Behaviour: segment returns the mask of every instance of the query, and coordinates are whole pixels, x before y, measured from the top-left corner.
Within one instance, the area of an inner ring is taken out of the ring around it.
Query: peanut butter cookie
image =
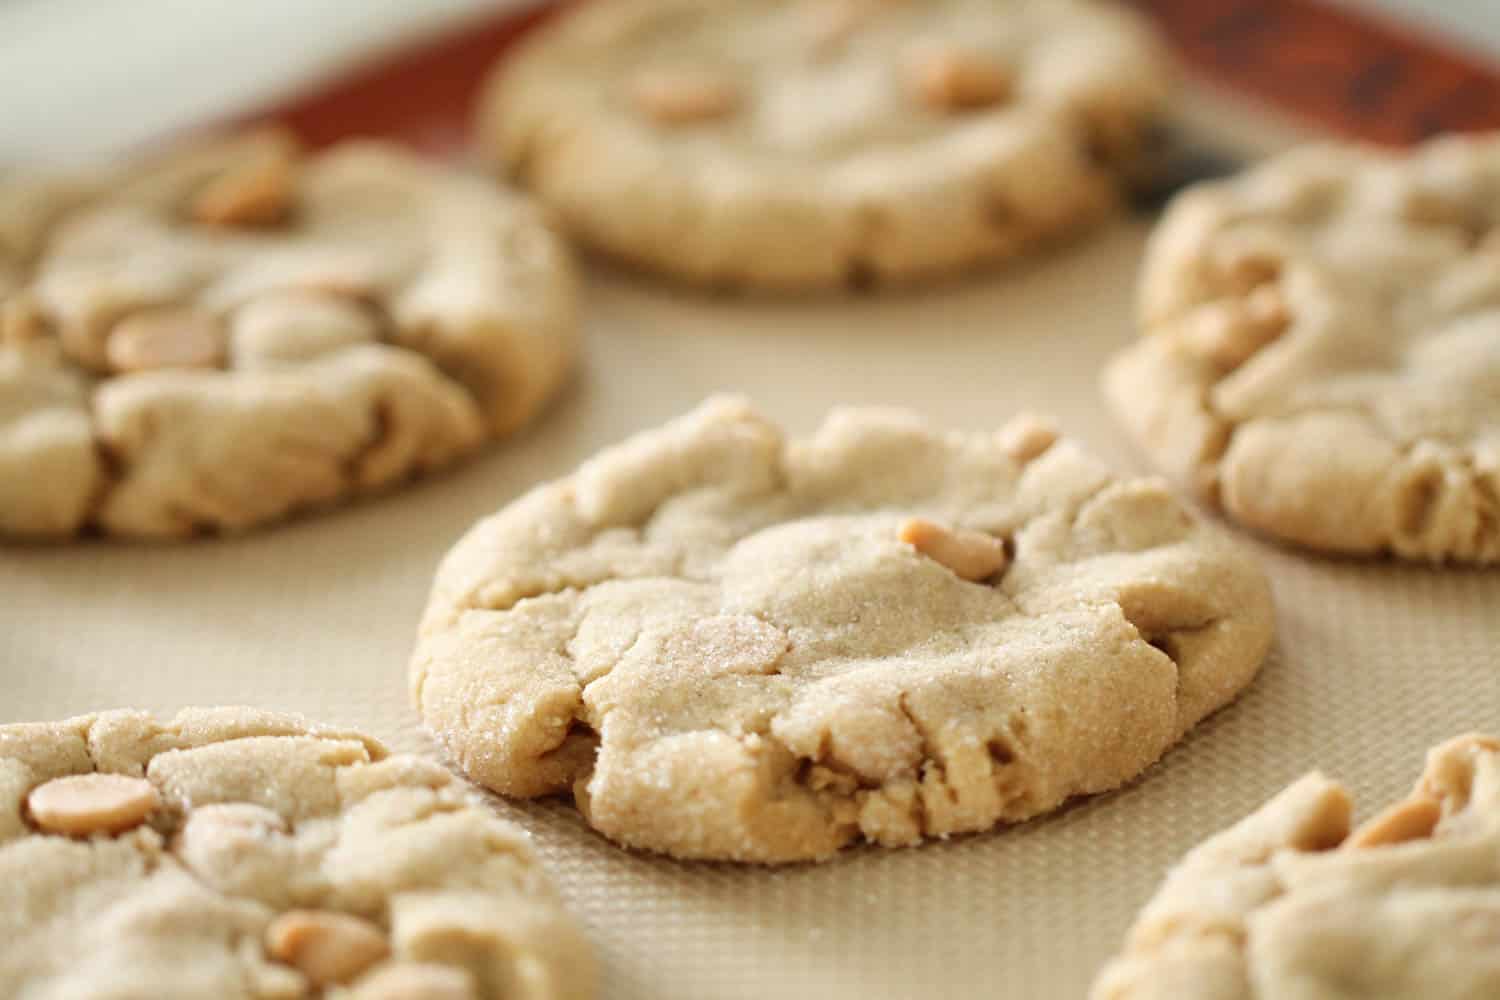
[[[260,132],[195,146],[78,185],[0,176],[0,535],[59,539],[88,529],[128,537],[171,538],[203,531],[235,531],[375,490],[453,461],[528,420],[559,386],[576,352],[573,280],[563,249],[532,207],[518,197],[380,145],[352,144],[309,157],[282,133]]]
[[[1480,1000],[1500,993],[1500,740],[1468,735],[1434,748],[1412,795],[1351,831],[1351,798],[1341,786],[1316,772],[1305,776],[1244,820],[1194,849],[1171,874],[1130,932],[1125,952],[1106,967],[1092,991],[1093,1000],[1275,1000],[1294,997],[1387,1000]]]
[[[1331,552],[1472,563],[1500,563],[1500,229],[1500,138],[1443,139],[1404,156],[1336,146],[1299,150],[1233,179],[1188,192],[1174,204],[1152,240],[1141,291],[1143,338],[1112,363],[1104,380],[1111,403],[1157,463],[1233,519],[1270,537]]]
[[[1120,479],[1038,419],[1021,419],[994,433],[945,433],[902,411],[838,411],[811,437],[792,440],[743,402],[723,399],[602,453],[566,479],[542,486],[472,529],[440,566],[412,666],[412,696],[428,724],[471,778],[508,796],[571,794],[590,824],[617,842],[680,856],[774,863],[826,857],[860,839],[897,846],[1039,816],[1074,796],[1111,789],[1139,774],[1206,715],[1231,700],[1255,675],[1272,635],[1272,609],[1265,579],[1245,555],[1198,525],[1158,480]]]
[[[0,726],[0,996],[69,998],[140,997],[242,999],[340,997],[352,1000],[583,1000],[594,992],[590,953],[540,871],[522,830],[500,820],[438,764],[408,756],[388,756],[378,743],[357,734],[313,727],[300,719],[243,709],[185,710],[168,724],[125,710],[55,722]]]
[[[1084,0],[726,0],[617,0],[584,6],[549,25],[497,70],[476,127],[494,162],[539,193],[582,243],[630,262],[698,284],[788,290],[910,281],[1010,258],[1097,221],[1114,205],[1122,178],[1137,167],[1170,90],[1166,62],[1144,23],[1116,5]]]

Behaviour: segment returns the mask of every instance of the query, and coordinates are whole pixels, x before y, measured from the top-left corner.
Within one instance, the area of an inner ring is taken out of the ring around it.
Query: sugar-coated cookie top
[[[438,572],[413,665],[413,695],[427,722],[473,779],[510,795],[572,792],[591,823],[616,840],[678,855],[772,862],[822,857],[861,837],[892,845],[1033,817],[1074,795],[1111,788],[1140,772],[1206,714],[1229,700],[1254,676],[1272,634],[1270,596],[1258,568],[1196,523],[1158,480],[1120,479],[1042,422],[1024,417],[995,432],[945,433],[902,411],[839,410],[812,437],[792,439],[741,401],[719,399],[660,429],[636,436],[480,523],[450,553]]]
[[[540,870],[521,830],[494,817],[473,793],[437,764],[405,755],[388,756],[379,744],[358,734],[312,726],[300,719],[247,709],[196,709],[162,724],[138,712],[109,712],[57,722],[0,726],[0,995],[89,999],[130,996],[264,1000],[339,996],[357,1000],[495,1000],[520,996],[541,1000],[583,1000],[593,993],[591,956]]]

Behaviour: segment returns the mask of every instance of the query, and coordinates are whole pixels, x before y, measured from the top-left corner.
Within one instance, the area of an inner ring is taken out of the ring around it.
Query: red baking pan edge
[[[1214,85],[1261,101],[1343,137],[1398,147],[1440,133],[1500,129],[1500,68],[1444,40],[1402,24],[1319,0],[1130,0],[1157,23],[1191,74]],[[393,138],[436,155],[453,155],[464,148],[478,93],[487,70],[525,33],[555,13],[555,4],[519,13],[495,15],[380,58],[250,119],[287,124],[314,147],[355,136]]]

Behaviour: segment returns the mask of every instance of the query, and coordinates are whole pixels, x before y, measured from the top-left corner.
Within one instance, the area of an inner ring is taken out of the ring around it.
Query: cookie
[[[523,831],[499,819],[440,765],[413,756],[389,756],[377,742],[354,733],[314,727],[297,718],[244,709],[196,709],[163,724],[140,712],[114,711],[56,722],[0,726],[0,995],[47,997],[275,998],[346,997],[350,1000],[584,999],[594,993],[591,955],[539,868]]]
[[[136,538],[170,538],[211,531],[233,532],[380,489],[452,462],[525,423],[558,388],[576,354],[573,277],[563,249],[533,206],[519,197],[379,144],[348,144],[311,157],[280,132],[259,132],[198,145],[91,181],[0,176],[0,536],[63,538],[86,530]]]
[[[496,71],[480,109],[475,131],[493,162],[536,192],[583,244],[636,265],[703,286],[793,290],[904,282],[1010,258],[1093,223],[1112,210],[1124,179],[1144,158],[1170,90],[1166,61],[1143,21],[1117,6],[1085,0],[929,0],[618,0],[585,5],[544,27]]]
[[[1441,139],[1403,156],[1335,146],[1290,152],[1235,179],[1194,189],[1174,202],[1150,245],[1141,292],[1142,339],[1111,363],[1104,382],[1114,408],[1159,466],[1238,522],[1276,539],[1329,552],[1484,564],[1500,561],[1500,234],[1500,138]]]
[[[742,401],[716,398],[689,415],[603,452],[563,480],[541,486],[469,531],[439,567],[410,675],[414,700],[428,725],[471,779],[508,796],[570,794],[589,823],[619,843],[684,857],[773,863],[824,858],[859,839],[897,846],[1026,819],[1129,780],[1252,680],[1272,635],[1272,610],[1264,577],[1244,555],[1197,524],[1158,480],[1120,479],[1040,420],[1022,417],[995,432],[940,432],[908,412],[871,409],[836,411],[812,437],[791,440]]]
[[[1500,995],[1500,864],[1500,741],[1471,734],[1430,750],[1425,770],[1412,794],[1351,831],[1351,801],[1344,787],[1316,772],[1305,776],[1242,821],[1196,848],[1173,870],[1132,929],[1124,954],[1110,962],[1093,987],[1092,1000],[1254,1000],[1291,997],[1402,1000],[1472,1000]]]

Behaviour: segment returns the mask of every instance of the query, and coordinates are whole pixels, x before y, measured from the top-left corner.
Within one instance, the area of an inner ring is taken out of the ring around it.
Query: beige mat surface
[[[184,704],[250,703],[364,728],[401,749],[431,749],[405,698],[405,662],[433,566],[466,526],[540,479],[562,474],[599,447],[679,413],[715,389],[741,389],[797,430],[807,430],[834,403],[894,403],[917,407],[953,427],[994,427],[1019,408],[1047,411],[1122,469],[1145,468],[1100,404],[1094,381],[1103,358],[1131,337],[1131,291],[1144,225],[1126,223],[1020,271],[914,295],[843,302],[779,304],[691,298],[618,273],[596,271],[588,295],[588,361],[574,387],[535,429],[465,468],[412,490],[243,539],[159,549],[96,544],[58,549],[0,548],[0,722],[49,718],[126,704],[166,712]],[[1329,560],[1257,543],[1248,550],[1272,575],[1280,617],[1279,642],[1256,686],[1133,785],[1024,826],[904,851],[856,850],[829,864],[772,870],[668,861],[618,850],[589,831],[565,805],[495,806],[531,830],[603,959],[608,1000],[740,998],[1079,997],[1162,873],[1190,845],[1241,815],[1314,763],[1348,780],[1368,808],[1407,789],[1429,744],[1470,728],[1500,731],[1500,571],[1445,571]]]

